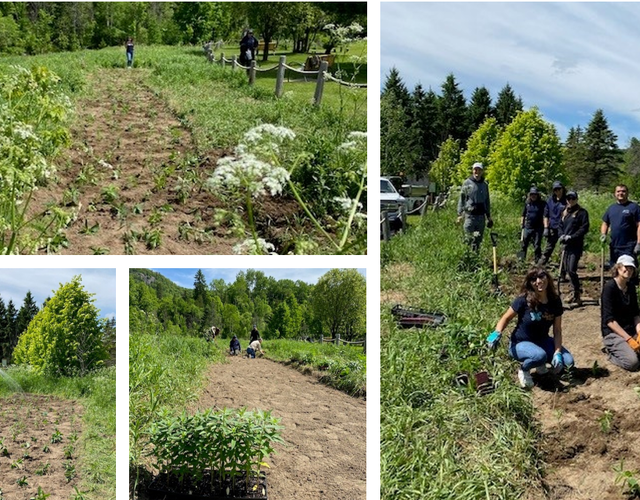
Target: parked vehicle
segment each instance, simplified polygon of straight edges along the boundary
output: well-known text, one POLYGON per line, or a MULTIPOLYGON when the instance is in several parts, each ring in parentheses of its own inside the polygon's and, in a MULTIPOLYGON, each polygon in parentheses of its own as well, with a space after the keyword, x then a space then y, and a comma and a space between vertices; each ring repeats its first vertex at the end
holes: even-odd
POLYGON ((407 210, 407 200, 402 196, 398 192, 390 180, 385 177, 380 177, 380 206, 381 214, 386 211, 390 225, 391 231, 398 231, 404 227, 407 210))

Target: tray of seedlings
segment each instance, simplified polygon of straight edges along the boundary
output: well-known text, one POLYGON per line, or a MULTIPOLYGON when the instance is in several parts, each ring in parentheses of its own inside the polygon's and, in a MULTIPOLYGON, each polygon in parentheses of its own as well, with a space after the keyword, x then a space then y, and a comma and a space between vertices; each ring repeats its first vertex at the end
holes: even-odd
POLYGON ((436 327, 445 324, 447 319, 444 314, 435 312, 429 312, 419 308, 397 304, 391 310, 392 315, 396 318, 398 325, 404 328, 409 328, 416 327, 420 328, 429 327, 436 327))
POLYGON ((264 460, 274 452, 273 443, 282 443, 280 420, 271 416, 270 411, 254 410, 256 411, 226 409, 219 411, 208 410, 190 415, 184 413, 176 417, 166 414, 152 426, 150 442, 153 446, 152 454, 156 461, 154 465, 159 471, 147 487, 147 497, 157 500, 268 500, 266 473, 261 469, 265 464, 264 460))

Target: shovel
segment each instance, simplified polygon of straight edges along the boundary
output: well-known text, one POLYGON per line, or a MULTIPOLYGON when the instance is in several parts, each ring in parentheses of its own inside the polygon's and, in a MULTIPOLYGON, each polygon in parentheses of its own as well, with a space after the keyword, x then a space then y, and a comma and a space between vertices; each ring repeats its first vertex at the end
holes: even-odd
POLYGON ((558 273, 557 284, 557 290, 558 296, 561 296, 561 288, 562 274, 564 263, 565 256, 565 252, 564 245, 561 254, 560 264, 558 273))
POLYGON ((604 273, 605 251, 605 246, 604 242, 601 246, 601 251, 600 272, 600 292, 599 305, 602 305, 602 295, 604 284, 604 273))
POLYGON ((525 259, 524 240, 525 229, 523 228, 522 227, 520 241, 521 249, 517 254, 517 256, 518 260, 522 261, 525 259))
POLYGON ((490 236, 492 244, 493 258, 493 274, 494 294, 502 294, 498 280, 497 254, 497 240, 498 234, 494 232, 490 232, 490 236))

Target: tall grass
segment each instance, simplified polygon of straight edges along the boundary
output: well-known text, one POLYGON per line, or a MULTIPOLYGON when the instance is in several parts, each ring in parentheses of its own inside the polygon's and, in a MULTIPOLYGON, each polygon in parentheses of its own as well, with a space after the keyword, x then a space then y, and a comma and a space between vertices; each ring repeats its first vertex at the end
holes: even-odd
MULTIPOLYGON (((105 368, 81 377, 64 377, 56 378, 35 373, 27 367, 11 367, 6 372, 28 393, 53 395, 63 399, 74 399, 83 407, 83 428, 78 447, 82 483, 79 490, 88 492, 87 498, 96 499, 115 499, 116 452, 115 445, 116 421, 115 410, 116 406, 115 367, 105 368)), ((9 394, 5 384, 0 384, 0 396, 9 394)))
MULTIPOLYGON (((455 194, 444 209, 411 220, 407 232, 382 245, 381 289, 388 302, 382 304, 381 347, 381 498, 478 499, 519 499, 525 490, 538 484, 542 469, 539 453, 539 432, 530 395, 516 387, 514 374, 517 364, 510 360, 503 346, 497 353, 488 352, 484 340, 517 293, 520 278, 527 266, 517 262, 516 254, 519 249, 520 219, 523 205, 492 194, 492 213, 498 235, 499 281, 506 295, 494 295, 491 245, 487 229, 479 255, 471 253, 463 243, 462 228, 455 223, 455 194), (396 301, 448 315, 448 325, 438 329, 400 330, 389 313, 396 301), (497 385, 494 394, 480 397, 471 389, 457 386, 453 380, 459 372, 474 373, 488 369, 497 385)), ((610 194, 597 195, 580 192, 580 204, 590 212, 591 228, 586 240, 586 252, 600 253, 599 232, 602 214, 614 200, 610 194)))

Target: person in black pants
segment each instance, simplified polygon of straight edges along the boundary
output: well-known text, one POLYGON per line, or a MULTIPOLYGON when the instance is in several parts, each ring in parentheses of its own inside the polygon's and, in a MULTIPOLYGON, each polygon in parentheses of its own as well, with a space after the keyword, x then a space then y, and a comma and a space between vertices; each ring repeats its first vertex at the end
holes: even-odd
POLYGON ((250 339, 249 343, 251 343, 260 338, 260 335, 257 329, 257 325, 253 325, 253 328, 250 333, 250 339))
POLYGON ((637 291, 632 279, 636 271, 636 265, 633 258, 629 255, 620 256, 612 269, 613 280, 608 281, 603 288, 601 300, 601 325, 604 347, 612 363, 626 370, 633 371, 640 369, 640 309, 638 305, 637 291))
POLYGON ((562 214, 559 241, 563 247, 563 251, 564 259, 561 265, 562 270, 568 274, 571 288, 571 294, 568 301, 568 305, 573 306, 579 306, 582 304, 581 299, 581 290, 580 283, 577 271, 578 267, 578 262, 582 255, 584 248, 584 239, 589 230, 589 216, 587 211, 578 204, 578 195, 576 191, 569 191, 566 196, 567 206, 562 214))
POLYGON ((528 247, 533 242, 535 261, 538 262, 542 256, 541 245, 544 227, 543 220, 545 206, 545 202, 541 200, 539 192, 536 187, 532 187, 525 203, 522 215, 521 226, 523 230, 523 237, 521 242, 522 248, 521 256, 523 261, 525 260, 528 247))
POLYGON ((255 59, 256 50, 259 44, 258 40, 253 36, 253 30, 249 30, 246 34, 242 39, 240 43, 240 64, 244 66, 250 66, 251 61, 255 59))
POLYGON ((560 181, 555 181, 552 186, 552 194, 548 199, 544 210, 543 223, 544 227, 543 232, 543 236, 547 239, 547 243, 541 259, 538 261, 538 265, 542 266, 546 265, 550 258, 558 241, 562 214, 565 209, 567 204, 566 199, 566 190, 560 181))

